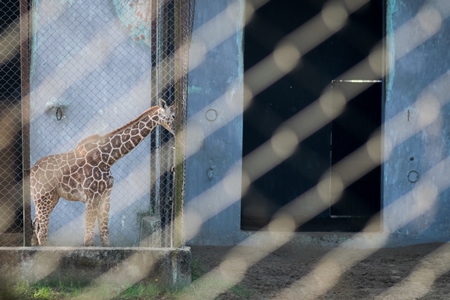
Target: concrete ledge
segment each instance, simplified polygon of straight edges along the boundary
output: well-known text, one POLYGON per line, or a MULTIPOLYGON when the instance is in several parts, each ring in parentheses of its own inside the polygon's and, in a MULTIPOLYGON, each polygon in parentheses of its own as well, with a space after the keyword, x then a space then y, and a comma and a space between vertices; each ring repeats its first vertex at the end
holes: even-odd
POLYGON ((111 248, 89 247, 0 247, 0 275, 7 280, 18 281, 25 281, 31 283, 42 281, 75 282, 86 283, 120 285, 134 284, 139 282, 152 283, 165 288, 178 288, 188 285, 191 281, 191 253, 189 247, 173 249, 169 248, 111 248))

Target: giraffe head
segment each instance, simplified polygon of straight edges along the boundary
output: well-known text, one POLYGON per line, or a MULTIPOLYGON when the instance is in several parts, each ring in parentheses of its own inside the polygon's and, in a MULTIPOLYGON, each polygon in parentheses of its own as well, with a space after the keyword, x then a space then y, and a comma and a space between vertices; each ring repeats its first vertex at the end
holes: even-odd
POLYGON ((170 106, 167 106, 166 102, 160 98, 159 103, 160 101, 160 107, 159 114, 160 124, 170 132, 174 135, 174 117, 175 119, 174 105, 170 106))

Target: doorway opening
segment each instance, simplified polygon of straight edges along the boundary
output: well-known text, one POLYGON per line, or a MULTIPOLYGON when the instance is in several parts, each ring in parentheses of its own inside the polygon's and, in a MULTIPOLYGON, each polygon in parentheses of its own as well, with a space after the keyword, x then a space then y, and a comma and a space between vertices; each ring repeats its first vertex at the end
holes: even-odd
MULTIPOLYGON (((299 63, 289 72, 254 96, 252 102, 244 113, 243 140, 243 157, 257 149, 271 138, 281 124, 296 115, 322 96, 327 91, 360 89, 360 92, 348 99, 344 109, 338 116, 301 141, 294 153, 253 182, 242 195, 241 216, 241 230, 259 230, 269 223, 278 210, 312 189, 339 163, 365 144, 381 128, 384 93, 383 78, 375 78, 370 74, 359 73, 356 78, 349 71, 366 59, 376 46, 380 44, 384 36, 384 2, 380 0, 372 0, 349 14, 344 26, 326 38, 306 53, 302 53, 299 63)), ((311 20, 320 17, 324 8, 329 5, 329 1, 301 1, 279 0, 268 2, 257 9, 244 30, 244 70, 249 70, 272 54, 286 36, 296 31, 310 28, 311 20)), ((381 210, 381 166, 376 166, 367 173, 363 174, 345 188, 339 199, 298 227, 296 231, 331 231, 354 232, 362 230, 370 219, 381 210)), ((321 33, 313 30, 307 35, 313 38, 321 33)), ((381 144, 375 153, 381 153, 381 144)), ((354 161, 354 167, 358 168, 358 162, 354 161)), ((370 226, 376 230, 378 226, 370 226)))

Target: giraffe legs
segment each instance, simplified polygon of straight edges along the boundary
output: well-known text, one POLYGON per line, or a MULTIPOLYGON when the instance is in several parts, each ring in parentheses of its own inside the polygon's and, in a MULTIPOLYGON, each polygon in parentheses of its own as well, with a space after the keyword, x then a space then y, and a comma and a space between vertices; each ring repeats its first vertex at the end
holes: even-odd
POLYGON ((37 199, 33 198, 35 202, 35 207, 36 211, 35 214, 35 218, 33 224, 32 246, 45 246, 48 238, 48 230, 50 214, 58 202, 59 198, 55 196, 45 196, 37 199))
POLYGON ((110 200, 110 192, 107 192, 105 196, 103 197, 101 202, 99 206, 97 218, 98 218, 98 224, 100 235, 101 246, 105 247, 109 247, 110 245, 109 229, 108 224, 109 220, 110 200))
POLYGON ((99 201, 96 199, 86 204, 86 224, 84 240, 84 246, 94 246, 95 228, 95 223, 97 219, 98 225, 100 236, 101 246, 106 247, 110 247, 110 242, 108 224, 109 219, 110 201, 110 192, 107 192, 99 201))
POLYGON ((48 235, 48 218, 45 222, 45 220, 41 220, 42 218, 36 216, 32 223, 33 227, 33 232, 31 241, 31 245, 34 246, 45 246, 47 241, 48 235))
POLYGON ((86 204, 86 218, 85 229, 84 242, 84 246, 93 246, 94 242, 95 231, 95 222, 97 217, 97 213, 98 207, 92 203, 95 201, 91 201, 90 203, 86 204))

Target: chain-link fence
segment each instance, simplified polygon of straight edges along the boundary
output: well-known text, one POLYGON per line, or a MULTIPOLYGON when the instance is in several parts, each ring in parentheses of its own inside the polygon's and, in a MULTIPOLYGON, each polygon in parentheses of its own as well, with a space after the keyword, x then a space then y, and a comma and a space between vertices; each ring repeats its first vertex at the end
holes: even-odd
MULTIPOLYGON (((36 213, 34 205, 30 206, 29 183, 29 170, 38 160, 52 154, 73 151, 81 140, 96 134, 103 136, 119 127, 124 132, 136 124, 129 123, 152 106, 159 105, 159 98, 175 108, 175 135, 159 125, 128 154, 122 157, 110 170, 114 178, 109 215, 109 229, 112 246, 141 246, 170 247, 183 245, 181 222, 175 216, 181 216, 184 187, 184 127, 186 111, 187 46, 191 30, 192 5, 189 0, 127 0, 64 1, 48 0, 36 1, 12 0, 2 4, 1 45, 1 106, 0 121, 2 125, 1 154, 1 195, 0 243, 4 246, 30 244, 31 222, 36 213)), ((83 245, 86 205, 80 201, 66 201, 62 197, 50 215, 48 245, 83 245)), ((98 244, 98 229, 94 244, 98 244)))
POLYGON ((21 159, 22 155, 21 128, 21 106, 20 101, 21 97, 20 42, 20 5, 19 1, 3 1, 1 9, 0 42, 0 124, 1 131, 0 140, 0 231, 0 244, 5 245, 16 245, 21 243, 23 227, 22 210, 23 212, 21 183, 22 181, 22 164, 21 159))

